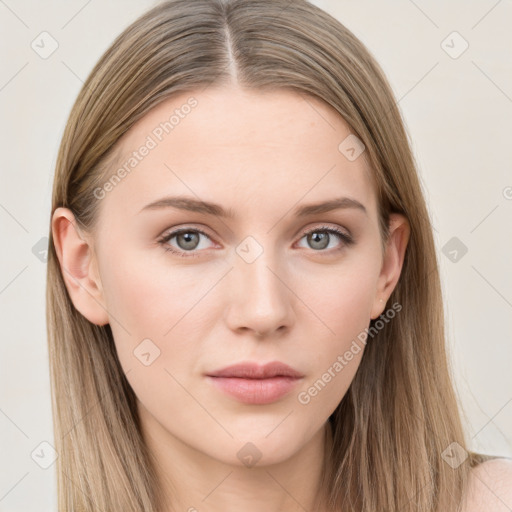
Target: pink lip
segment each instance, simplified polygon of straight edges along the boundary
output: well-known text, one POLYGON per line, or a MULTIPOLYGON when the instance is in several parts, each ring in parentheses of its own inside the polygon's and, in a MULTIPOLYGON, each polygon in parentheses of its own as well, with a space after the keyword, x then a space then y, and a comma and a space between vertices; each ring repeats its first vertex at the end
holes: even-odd
POLYGON ((211 372, 207 376, 212 383, 224 392, 247 404, 257 404, 261 405, 271 403, 276 401, 290 392, 303 377, 304 375, 284 363, 274 362, 261 366, 255 363, 248 362, 227 367, 221 370, 211 372))

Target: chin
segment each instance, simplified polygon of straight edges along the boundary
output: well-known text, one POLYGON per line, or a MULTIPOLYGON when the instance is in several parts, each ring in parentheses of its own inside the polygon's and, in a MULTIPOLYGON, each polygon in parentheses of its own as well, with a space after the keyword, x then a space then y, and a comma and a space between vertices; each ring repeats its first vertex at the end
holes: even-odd
POLYGON ((290 431, 288 436, 286 431, 282 431, 280 435, 274 435, 275 431, 269 435, 267 433, 252 437, 250 436, 244 436, 237 439, 234 444, 236 445, 235 452, 236 458, 230 462, 240 466, 252 467, 255 466, 268 466, 281 463, 287 460, 303 447, 298 438, 292 436, 290 431))

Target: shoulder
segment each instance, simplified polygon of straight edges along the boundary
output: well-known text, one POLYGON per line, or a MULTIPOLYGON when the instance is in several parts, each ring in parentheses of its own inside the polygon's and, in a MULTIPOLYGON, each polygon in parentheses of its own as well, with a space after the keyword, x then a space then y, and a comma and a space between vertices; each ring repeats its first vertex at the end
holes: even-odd
POLYGON ((467 505, 463 512, 508 512, 512 510, 512 459, 502 458, 497 458, 482 463, 471 470, 469 483, 467 505))

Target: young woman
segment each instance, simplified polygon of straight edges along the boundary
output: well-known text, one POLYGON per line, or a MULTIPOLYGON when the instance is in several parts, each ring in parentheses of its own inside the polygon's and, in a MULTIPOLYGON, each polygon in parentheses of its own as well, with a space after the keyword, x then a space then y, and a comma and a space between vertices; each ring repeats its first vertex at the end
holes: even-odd
POLYGON ((48 269, 48 323, 60 511, 110 511, 416 511, 497 510, 510 500, 511 463, 471 452, 466 439, 446 356, 441 289, 431 226, 408 141, 393 94, 379 66, 361 42, 337 20, 303 0, 174 0, 157 5, 122 32, 91 72, 73 108, 61 144, 54 183, 48 269))

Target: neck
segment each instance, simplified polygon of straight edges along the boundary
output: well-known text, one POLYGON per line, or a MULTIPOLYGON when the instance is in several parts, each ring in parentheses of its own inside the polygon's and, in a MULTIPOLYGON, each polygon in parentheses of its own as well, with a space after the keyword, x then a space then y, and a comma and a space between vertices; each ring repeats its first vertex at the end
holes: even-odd
POLYGON ((234 510, 244 510, 244 512, 301 512, 305 510, 326 511, 324 491, 321 485, 326 453, 331 454, 332 433, 329 421, 321 428, 295 453, 290 457, 270 465, 246 467, 237 460, 230 462, 220 461, 193 447, 174 436, 155 421, 143 407, 139 407, 144 438, 155 464, 163 501, 161 512, 176 512, 180 511, 195 512, 224 512, 234 510))

